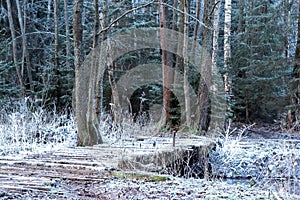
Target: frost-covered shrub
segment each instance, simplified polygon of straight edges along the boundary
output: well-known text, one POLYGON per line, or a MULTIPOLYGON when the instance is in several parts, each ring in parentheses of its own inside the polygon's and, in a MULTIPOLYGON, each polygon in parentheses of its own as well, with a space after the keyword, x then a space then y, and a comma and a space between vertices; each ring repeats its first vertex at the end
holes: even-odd
POLYGON ((154 135, 156 128, 157 130, 157 125, 154 121, 150 120, 149 121, 149 116, 141 115, 137 117, 139 118, 134 119, 134 115, 133 117, 130 113, 124 113, 122 119, 119 123, 114 122, 110 114, 102 114, 100 118, 101 119, 99 125, 99 131, 102 135, 101 136, 103 137, 104 143, 113 144, 122 144, 124 140, 140 136, 149 136, 154 135))
POLYGON ((216 150, 210 154, 210 163, 212 167, 212 176, 215 177, 233 180, 244 180, 244 183, 253 186, 253 185, 264 188, 276 191, 287 192, 287 194, 299 194, 300 182, 300 145, 299 140, 283 139, 246 139, 239 136, 233 136, 234 134, 227 134, 235 132, 243 133, 246 131, 236 129, 235 130, 224 134, 220 139, 219 145, 217 145, 216 150), (283 189, 282 185, 286 186, 283 189))
POLYGON ((16 103, 12 106, 4 108, 0 111, 0 154, 4 155, 12 153, 17 153, 21 151, 39 151, 62 147, 65 146, 75 146, 77 137, 76 134, 76 129, 74 117, 69 114, 60 114, 56 113, 55 109, 50 112, 42 108, 43 107, 33 106, 34 102, 27 98, 16 103))

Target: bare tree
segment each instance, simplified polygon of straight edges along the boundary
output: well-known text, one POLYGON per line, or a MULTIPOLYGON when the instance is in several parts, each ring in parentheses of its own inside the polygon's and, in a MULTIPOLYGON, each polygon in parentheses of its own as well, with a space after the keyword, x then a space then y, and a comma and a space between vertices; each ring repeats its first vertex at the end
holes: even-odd
POLYGON ((298 32, 296 49, 294 61, 294 65, 292 75, 293 78, 292 83, 291 89, 292 91, 291 101, 293 108, 289 110, 288 115, 288 119, 289 125, 291 128, 295 120, 300 120, 299 118, 297 119, 295 118, 299 117, 300 113, 300 2, 299 0, 298 10, 299 8, 298 17, 298 32))
POLYGON ((184 6, 184 30, 183 49, 184 69, 184 89, 185 105, 185 109, 186 123, 187 127, 191 127, 192 123, 191 116, 191 111, 189 86, 188 75, 189 68, 188 63, 189 63, 188 56, 188 48, 189 28, 189 15, 188 17, 189 9, 189 5, 187 0, 183 0, 184 6))
POLYGON ((18 63, 17 50, 16 35, 15 26, 13 18, 13 15, 11 2, 10 0, 6 0, 7 4, 8 15, 10 31, 11 33, 12 45, 13 61, 16 68, 16 71, 19 83, 21 88, 22 96, 26 96, 26 93, 22 78, 22 77, 18 63))
POLYGON ((91 140, 95 141, 95 143, 103 143, 101 136, 98 130, 98 114, 96 111, 96 90, 95 90, 98 71, 97 56, 96 47, 97 47, 99 35, 97 34, 99 30, 99 5, 98 0, 94 0, 95 17, 94 18, 94 33, 93 42, 92 63, 90 67, 89 82, 88 92, 87 113, 87 127, 89 135, 91 140))
MULTIPOLYGON (((16 4, 18 12, 18 19, 21 32, 22 40, 22 64, 21 71, 22 73, 26 64, 26 70, 29 82, 29 87, 32 93, 34 89, 33 86, 33 82, 31 70, 31 66, 30 62, 29 55, 27 48, 27 44, 26 29, 26 13, 25 6, 23 6, 23 17, 22 15, 22 11, 19 0, 16 0, 16 4)), ((23 5, 25 5, 27 4, 27 0, 24 0, 23 5)))
MULTIPOLYGON (((101 67, 102 63, 104 65, 106 64, 105 60, 106 61, 103 55, 103 48, 100 48, 100 60, 103 60, 103 62, 99 62, 98 69, 98 73, 96 83, 96 103, 95 107, 96 115, 99 116, 103 111, 103 74, 101 74, 102 70, 100 70, 102 66, 101 67)), ((101 14, 97 17, 101 18, 99 20, 99 28, 101 27, 102 30, 106 28, 107 26, 107 18, 108 2, 105 0, 103 0, 102 3, 102 9, 101 14)), ((103 43, 105 41, 107 32, 106 30, 101 32, 101 42, 103 43)), ((96 39, 99 40, 99 38, 96 39)))
POLYGON ((231 85, 232 85, 230 80, 229 73, 230 62, 231 54, 231 46, 230 42, 231 30, 231 0, 225 0, 224 10, 225 10, 224 32, 224 68, 225 72, 224 77, 224 83, 225 91, 227 98, 228 103, 227 108, 228 112, 231 112, 231 95, 232 97, 231 85))
POLYGON ((170 102, 171 94, 171 89, 172 79, 168 70, 168 54, 166 50, 166 36, 164 31, 162 30, 167 27, 167 21, 166 10, 164 4, 168 2, 165 0, 160 0, 158 8, 159 8, 160 27, 161 29, 160 36, 160 40, 162 56, 162 66, 163 89, 163 103, 162 122, 162 126, 167 125, 169 125, 170 121, 170 110, 171 106, 170 102))
POLYGON ((55 88, 54 97, 58 106, 60 103, 60 96, 61 96, 60 91, 61 89, 60 84, 59 61, 59 20, 58 5, 58 1, 56 0, 53 1, 54 13, 54 62, 55 80, 55 88))
POLYGON ((217 59, 218 55, 217 53, 218 49, 218 45, 219 27, 219 22, 220 8, 219 4, 220 4, 219 0, 215 0, 214 4, 215 4, 214 16, 213 29, 213 42, 212 47, 213 45, 212 58, 213 70, 217 70, 217 59))
POLYGON ((193 55, 192 53, 192 58, 195 57, 195 48, 197 41, 198 34, 199 24, 200 24, 199 21, 198 22, 199 18, 200 18, 200 7, 201 1, 196 1, 196 14, 195 18, 198 19, 197 21, 196 19, 195 22, 195 26, 193 32, 193 38, 192 51, 193 55))
POLYGON ((198 124, 198 128, 201 130, 207 130, 209 122, 209 110, 210 106, 209 101, 209 89, 207 83, 209 82, 208 80, 204 80, 203 77, 205 77, 204 73, 209 73, 210 75, 211 67, 207 62, 208 62, 208 57, 207 53, 210 54, 210 50, 212 41, 211 42, 212 31, 207 26, 211 26, 212 22, 211 15, 210 13, 213 7, 213 0, 205 0, 204 3, 203 24, 207 25, 203 28, 202 35, 202 44, 201 67, 201 78, 199 82, 198 102, 197 113, 197 117, 196 121, 198 124))
POLYGON ((87 127, 87 121, 86 117, 87 109, 86 96, 87 98, 88 81, 86 73, 86 69, 84 69, 83 62, 83 33, 82 20, 83 4, 83 0, 75 0, 74 6, 73 21, 74 48, 74 54, 75 76, 75 112, 77 123, 78 136, 78 140, 77 144, 80 146, 92 145, 96 143, 97 141, 92 140, 89 135, 87 127))
POLYGON ((64 19, 65 23, 65 32, 66 38, 65 36, 66 52, 66 67, 69 69, 70 68, 70 64, 69 60, 71 55, 70 38, 70 31, 69 22, 68 5, 68 1, 66 0, 64 0, 64 15, 65 21, 64 19))

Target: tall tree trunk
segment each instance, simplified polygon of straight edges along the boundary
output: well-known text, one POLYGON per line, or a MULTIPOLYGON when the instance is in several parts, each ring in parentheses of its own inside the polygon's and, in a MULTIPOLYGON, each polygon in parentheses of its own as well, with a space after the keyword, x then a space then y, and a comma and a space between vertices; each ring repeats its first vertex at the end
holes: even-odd
POLYGON ((214 9, 213 13, 214 13, 213 27, 212 48, 212 67, 211 71, 212 79, 211 88, 213 88, 210 92, 210 96, 215 99, 211 100, 211 112, 210 120, 211 118, 210 124, 210 128, 213 129, 219 128, 220 124, 224 123, 223 118, 223 116, 220 116, 220 114, 223 109, 223 106, 227 106, 225 105, 221 105, 220 101, 217 100, 217 98, 220 98, 217 93, 223 90, 223 86, 221 89, 219 86, 224 84, 219 82, 215 82, 219 79, 216 78, 219 76, 218 63, 218 53, 219 45, 218 47, 219 29, 220 29, 219 24, 220 8, 220 4, 221 4, 219 0, 214 0, 214 9), (218 104, 214 104, 213 102, 218 102, 218 104))
POLYGON ((48 0, 47 5, 47 22, 50 22, 51 10, 51 6, 52 0, 48 0))
POLYGON ((178 17, 177 10, 176 10, 178 6, 178 0, 174 0, 173 5, 173 9, 172 24, 172 30, 175 30, 173 31, 177 30, 177 19, 178 17))
MULTIPOLYGON (((196 121, 198 124, 198 128, 201 130, 205 130, 205 132, 208 128, 209 122, 209 111, 210 107, 209 98, 209 89, 206 83, 209 80, 203 80, 205 79, 201 78, 199 82, 199 85, 197 115, 196 121)), ((211 53, 210 49, 212 44, 211 35, 212 37, 212 32, 209 28, 205 27, 203 27, 202 38, 202 49, 203 49, 201 57, 201 77, 206 77, 205 76, 204 73, 210 73, 212 67, 207 65, 208 58, 207 57, 207 52, 209 54, 211 53)), ((205 0, 204 3, 204 7, 203 22, 206 26, 211 27, 212 21, 210 13, 212 8, 213 0, 205 0)))
POLYGON ((77 123, 78 136, 78 140, 77 145, 82 146, 91 145, 95 144, 95 141, 91 141, 88 133, 86 116, 87 110, 87 106, 86 99, 88 87, 87 79, 86 70, 83 65, 83 33, 82 20, 83 4, 83 0, 75 0, 74 6, 73 23, 74 47, 74 54, 75 76, 75 112, 77 123))
POLYGON ((185 109, 186 123, 187 127, 191 127, 192 125, 191 115, 190 94, 189 88, 188 73, 189 69, 188 68, 189 59, 188 61, 188 48, 189 28, 189 18, 188 14, 189 10, 188 0, 184 0, 184 32, 183 49, 184 69, 184 89, 185 105, 185 109))
MULTIPOLYGON (((77 122, 78 135, 78 145, 88 146, 97 144, 103 142, 97 126, 97 118, 95 115, 95 90, 97 71, 98 65, 96 65, 96 51, 92 55, 92 62, 83 64, 83 53, 82 49, 83 35, 82 20, 83 4, 83 0, 76 0, 74 7, 73 26, 74 38, 75 72, 75 110, 77 122)), ((97 43, 98 38, 96 29, 94 32, 94 39, 93 46, 95 47, 97 43)), ((95 18, 95 24, 97 30, 98 23, 99 18, 95 18)), ((98 1, 95 1, 95 7, 98 7, 98 1)))
POLYGON ((197 42, 198 32, 199 26, 199 22, 198 20, 200 20, 200 9, 201 5, 200 7, 201 1, 199 0, 197 1, 196 2, 196 16, 195 16, 197 20, 196 19, 195 22, 195 26, 193 32, 193 38, 192 51, 193 55, 192 53, 192 58, 195 58, 195 47, 197 42))
POLYGON ((99 131, 98 130, 98 119, 96 110, 95 105, 96 107, 96 90, 95 90, 97 83, 96 83, 98 71, 98 67, 97 58, 98 52, 96 52, 96 48, 98 43, 98 39, 99 35, 97 34, 99 30, 99 7, 98 0, 94 0, 94 7, 95 11, 94 26, 93 48, 92 57, 92 64, 90 68, 89 81, 88 98, 87 119, 88 133, 89 131, 90 140, 94 141, 98 143, 103 143, 101 135, 99 131))
MULTIPOLYGON (((248 44, 251 48, 252 44, 252 35, 251 31, 248 27, 250 26, 248 25, 245 26, 245 23, 248 23, 248 20, 244 20, 247 19, 250 15, 248 10, 252 10, 252 1, 249 1, 250 8, 249 9, 245 8, 245 5, 244 0, 239 0, 239 6, 238 4, 239 10, 239 19, 238 30, 238 34, 240 34, 240 38, 241 42, 244 38, 243 37, 248 34, 248 44)), ((250 123, 249 102, 249 96, 248 94, 249 92, 247 88, 245 88, 243 92, 244 98, 245 110, 244 108, 245 114, 245 121, 246 123, 250 123)), ((244 75, 241 76, 244 78, 247 76, 245 72, 240 72, 244 75)), ((252 51, 252 48, 249 50, 252 51)), ((250 51, 250 55, 252 54, 250 51)))
POLYGON ((215 0, 214 4, 215 4, 214 16, 213 29, 213 38, 212 47, 213 45, 212 58, 213 70, 211 71, 215 71, 219 70, 217 68, 218 50, 219 27, 219 23, 220 7, 219 3, 220 4, 219 0, 215 0))
POLYGON ((66 52, 66 68, 68 69, 70 68, 70 64, 69 60, 71 56, 70 38, 70 30, 69 23, 68 4, 68 0, 64 0, 64 9, 65 25, 65 32, 66 38, 65 36, 66 52))
MULTIPOLYGON (((183 52, 183 46, 184 44, 183 37, 179 37, 179 39, 177 43, 177 52, 175 56, 175 71, 178 72, 183 71, 184 61, 183 56, 182 58, 183 52)), ((175 11, 178 12, 177 17, 178 15, 177 19, 178 21, 177 26, 172 26, 173 30, 177 29, 179 33, 183 35, 184 33, 184 16, 185 18, 184 10, 185 0, 180 0, 179 3, 179 10, 183 12, 181 12, 175 11)), ((180 73, 174 73, 172 88, 173 91, 177 93, 182 90, 183 83, 180 82, 180 73)), ((186 117, 185 113, 181 113, 181 123, 187 122, 186 121, 186 117)))
MULTIPOLYGON (((111 87, 112 99, 111 109, 113 114, 114 122, 115 120, 116 124, 121 125, 121 117, 122 111, 120 105, 119 94, 117 88, 117 86, 114 74, 115 64, 115 62, 114 61, 110 61, 111 65, 109 66, 108 67, 108 74, 109 82, 111 87)), ((108 58, 110 58, 111 57, 108 52, 108 58)), ((109 52, 110 48, 110 46, 108 50, 109 52)))
POLYGON ((16 71, 17 75, 21 90, 22 96, 25 97, 26 95, 26 93, 22 78, 22 77, 19 66, 18 65, 17 48, 16 39, 15 26, 13 18, 13 15, 11 2, 10 0, 6 0, 7 3, 8 17, 10 29, 12 41, 12 45, 13 61, 16 68, 16 71))
MULTIPOLYGON (((102 52, 103 48, 100 48, 101 51, 99 57, 100 55, 100 61, 98 67, 98 73, 96 83, 96 104, 95 102, 96 112, 97 116, 101 115, 103 112, 103 74, 99 73, 103 71, 100 69, 104 66, 101 65, 106 65, 106 58, 104 58, 103 53, 105 52, 102 52)), ((107 25, 107 16, 108 4, 107 0, 103 0, 102 3, 102 8, 101 17, 100 15, 101 20, 99 23, 99 29, 101 25, 101 29, 105 29, 107 25)), ((101 43, 105 42, 107 31, 102 31, 101 34, 101 43)), ((99 39, 100 38, 96 39, 99 40, 99 39)))
MULTIPOLYGON (((180 70, 180 66, 183 66, 183 60, 181 56, 178 55, 182 55, 182 51, 183 41, 178 41, 177 52, 175 67, 175 70, 178 71, 180 70)), ((178 18, 178 32, 184 34, 184 18, 185 16, 183 12, 180 12, 178 18)), ((184 9, 184 4, 185 6, 184 0, 180 0, 179 9, 181 11, 185 10, 184 9)), ((174 77, 174 86, 176 86, 178 79, 177 77, 174 77)))
POLYGON ((160 40, 162 56, 162 65, 163 89, 163 104, 162 121, 161 125, 170 125, 170 110, 171 106, 170 102, 171 94, 171 84, 172 84, 170 75, 168 69, 168 54, 166 50, 165 51, 166 47, 167 44, 165 42, 166 38, 165 34, 163 30, 165 28, 167 28, 167 17, 165 11, 165 7, 162 3, 167 3, 167 0, 160 0, 159 9, 160 26, 161 30, 160 35, 160 40))
POLYGON ((291 86, 292 95, 291 97, 292 109, 289 110, 289 115, 290 121, 289 119, 290 126, 291 128, 293 123, 296 119, 299 123, 300 119, 299 120, 300 116, 300 0, 299 0, 298 9, 299 9, 298 16, 298 32, 296 50, 295 54, 294 65, 292 75, 293 78, 291 86))
POLYGON ((18 12, 18 18, 21 32, 22 36, 22 69, 23 69, 25 68, 25 64, 26 66, 26 70, 29 82, 29 87, 32 93, 33 92, 34 92, 32 75, 31 71, 31 67, 28 50, 27 51, 27 46, 26 27, 26 14, 25 5, 28 3, 26 2, 28 1, 24 0, 23 5, 23 17, 22 15, 22 11, 19 0, 16 0, 16 4, 18 12))
POLYGON ((224 77, 224 87, 227 98, 227 110, 228 114, 232 115, 231 101, 232 97, 231 84, 232 86, 231 81, 229 76, 231 53, 231 46, 230 42, 231 32, 231 0, 225 0, 224 10, 225 10, 224 32, 224 68, 225 72, 224 77))
POLYGON ((54 0, 53 2, 54 12, 54 55, 55 53, 54 58, 55 83, 55 87, 54 98, 56 99, 56 103, 59 107, 60 105, 60 98, 61 94, 60 90, 61 90, 60 82, 59 77, 60 79, 59 66, 59 25, 58 6, 58 0, 54 0))

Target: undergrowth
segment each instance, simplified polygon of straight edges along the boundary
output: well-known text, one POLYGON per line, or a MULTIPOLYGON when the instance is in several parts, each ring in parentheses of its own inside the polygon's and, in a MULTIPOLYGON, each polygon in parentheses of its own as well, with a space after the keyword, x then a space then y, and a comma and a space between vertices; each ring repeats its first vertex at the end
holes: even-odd
POLYGON ((142 114, 135 119, 134 118, 130 113, 125 113, 127 114, 123 114, 123 116, 120 122, 118 123, 114 122, 110 114, 102 114, 101 119, 99 125, 99 131, 102 135, 104 142, 104 143, 111 144, 120 144, 122 145, 125 141, 133 139, 137 139, 135 138, 145 136, 150 136, 154 135, 157 129, 158 125, 153 121, 151 117, 142 114))
POLYGON ((230 126, 220 134, 221 136, 215 151, 210 156, 210 161, 212 168, 212 176, 228 181, 228 180, 239 183, 243 183, 251 187, 255 186, 261 188, 271 191, 275 193, 284 199, 289 199, 296 196, 299 197, 300 193, 300 141, 285 139, 274 139, 270 140, 266 139, 247 139, 247 130, 252 127, 236 128, 232 130, 230 126))
POLYGON ((17 102, 12 106, 2 108, 0 111, 0 155, 3 155, 19 153, 23 151, 33 152, 37 152, 65 147, 75 146, 77 141, 75 121, 72 114, 62 113, 58 113, 55 109, 55 107, 49 111, 41 106, 37 106, 36 102, 29 98, 26 98, 17 102))

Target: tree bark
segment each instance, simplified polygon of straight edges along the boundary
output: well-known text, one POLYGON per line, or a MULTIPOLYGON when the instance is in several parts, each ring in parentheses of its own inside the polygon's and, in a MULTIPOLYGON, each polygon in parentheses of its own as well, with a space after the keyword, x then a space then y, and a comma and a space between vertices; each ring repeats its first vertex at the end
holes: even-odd
POLYGON ((189 28, 189 15, 188 17, 189 9, 188 0, 184 0, 184 32, 183 49, 184 69, 184 88, 185 106, 186 126, 189 127, 193 126, 192 125, 191 115, 190 94, 189 90, 188 71, 189 71, 188 64, 189 63, 188 56, 188 48, 189 28))
MULTIPOLYGON (((29 82, 29 87, 32 93, 33 92, 34 92, 32 75, 31 71, 31 67, 28 50, 27 51, 27 46, 26 27, 26 13, 25 6, 23 6, 24 10, 23 12, 24 14, 24 20, 23 20, 21 7, 20 4, 19 0, 16 0, 16 4, 18 12, 18 18, 21 32, 22 36, 22 67, 21 69, 24 69, 26 64, 26 70, 29 82)), ((23 5, 25 5, 28 3, 26 2, 28 1, 24 0, 23 5)), ((22 73, 23 70, 21 70, 22 73)))
POLYGON ((193 38, 192 51, 193 55, 192 53, 192 58, 195 58, 195 48, 197 41, 198 31, 199 27, 199 23, 198 19, 199 21, 200 15, 200 7, 201 1, 196 1, 196 16, 195 16, 197 20, 195 20, 195 25, 193 33, 193 38))
POLYGON ((168 54, 166 50, 165 35, 164 31, 162 30, 167 27, 167 23, 166 19, 165 6, 162 4, 168 2, 165 0, 160 0, 160 3, 158 7, 159 11, 160 25, 161 32, 160 33, 160 40, 162 56, 162 67, 163 87, 163 105, 162 118, 161 125, 164 126, 169 126, 170 124, 170 110, 171 106, 170 102, 171 94, 171 84, 172 84, 170 75, 168 69, 168 54))
POLYGON ((98 33, 97 35, 99 28, 99 7, 98 0, 94 0, 95 17, 94 22, 94 33, 93 42, 92 63, 90 68, 89 81, 88 102, 87 119, 88 133, 89 131, 90 140, 94 141, 98 143, 103 143, 101 135, 99 131, 98 130, 98 118, 97 116, 98 114, 96 110, 96 91, 95 89, 97 84, 96 80, 97 80, 98 69, 97 56, 96 48, 98 43, 98 33))
POLYGON ((178 15, 176 10, 174 9, 177 9, 178 4, 178 0, 174 0, 173 5, 173 9, 172 24, 172 30, 175 30, 173 31, 177 30, 177 21, 178 15))
MULTIPOLYGON (((112 100, 111 108, 113 115, 114 120, 117 125, 121 125, 121 117, 122 111, 120 107, 119 92, 118 94, 117 85, 115 80, 114 71, 115 67, 115 63, 116 62, 112 61, 110 66, 108 66, 108 75, 110 86, 111 86, 112 100)), ((108 52, 108 58, 111 57, 108 52)), ((110 48, 110 46, 108 50, 109 52, 110 48)))
POLYGON ((78 140, 77 145, 82 146, 86 146, 95 144, 95 141, 91 141, 88 133, 86 116, 87 110, 87 105, 86 101, 88 86, 88 81, 86 73, 87 73, 83 66, 83 49, 82 45, 83 39, 82 16, 83 8, 83 0, 75 0, 74 6, 73 21, 74 48, 74 54, 75 76, 75 112, 77 123, 78 136, 78 140))
POLYGON ((60 90, 61 90, 60 82, 59 77, 60 79, 59 66, 59 23, 58 8, 58 4, 57 0, 55 0, 53 1, 54 13, 54 62, 55 80, 55 87, 54 98, 56 99, 56 103, 59 107, 60 103, 60 98, 61 94, 60 90))
POLYGON ((225 10, 224 32, 224 68, 225 72, 224 77, 224 87, 226 95, 227 101, 227 111, 229 115, 230 116, 232 112, 231 104, 232 94, 231 88, 232 86, 231 81, 229 75, 229 71, 231 55, 231 46, 230 42, 231 32, 231 0, 225 0, 224 10, 225 10))
POLYGON ((70 62, 69 60, 71 56, 70 38, 70 31, 69 22, 68 5, 68 1, 66 0, 64 0, 64 9, 65 25, 65 32, 66 38, 65 36, 66 50, 66 68, 69 69, 70 67, 70 62))
POLYGON ((219 0, 215 0, 214 4, 215 4, 214 16, 213 31, 213 38, 212 47, 213 45, 212 57, 213 71, 218 70, 217 68, 218 48, 219 24, 220 7, 219 3, 220 4, 219 0))
MULTIPOLYGON (((75 81, 75 102, 76 106, 75 110, 77 122, 78 134, 78 145, 83 146, 88 146, 97 144, 103 142, 97 126, 98 124, 97 118, 95 114, 95 92, 96 78, 98 69, 98 65, 96 63, 96 58, 97 52, 93 50, 91 61, 90 63, 88 59, 83 65, 83 46, 82 48, 83 36, 82 14, 83 10, 83 0, 76 0, 74 6, 73 27, 74 39, 75 81)), ((95 25, 93 47, 96 47, 98 38, 97 33, 97 26, 99 26, 98 18, 95 17, 95 25)), ((98 7, 98 1, 95 0, 95 7, 98 7)))
MULTIPOLYGON (((201 57, 201 77, 199 83, 198 102, 197 113, 197 117, 196 121, 198 124, 198 129, 206 131, 208 129, 209 121, 209 111, 210 107, 209 98, 209 89, 207 85, 206 84, 208 80, 203 80, 203 78, 201 78, 206 76, 202 73, 210 73, 212 67, 207 65, 208 58, 206 53, 211 54, 212 39, 211 41, 212 32, 209 28, 205 27, 203 27, 202 38, 202 49, 203 49, 201 57)), ((213 0, 205 0, 204 2, 204 6, 203 23, 209 27, 211 27, 212 22, 210 14, 212 7, 213 0)))
POLYGON ((299 0, 298 11, 298 32, 296 48, 295 56, 294 61, 294 65, 292 74, 293 80, 292 79, 291 89, 292 93, 291 98, 292 107, 289 111, 291 120, 288 120, 292 122, 289 122, 289 126, 292 127, 294 121, 299 121, 300 115, 300 0, 299 0))
MULTIPOLYGON (((96 83, 96 103, 95 108, 96 106, 96 112, 97 116, 101 115, 103 112, 103 74, 99 73, 98 73, 96 83)), ((102 6, 101 19, 99 22, 99 27, 100 29, 100 25, 102 30, 106 28, 107 24, 107 18, 108 2, 105 0, 102 1, 102 6)), ((105 52, 102 52, 103 48, 100 48, 101 52, 100 53, 100 61, 98 65, 98 72, 103 72, 102 71, 101 69, 103 66, 101 65, 106 65, 106 58, 104 58, 103 53, 105 52)), ((101 43, 105 42, 107 31, 102 31, 101 34, 101 43)), ((99 31, 98 34, 99 36, 99 31)))

